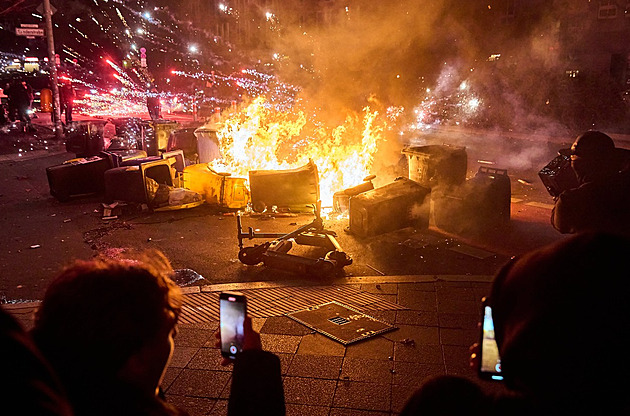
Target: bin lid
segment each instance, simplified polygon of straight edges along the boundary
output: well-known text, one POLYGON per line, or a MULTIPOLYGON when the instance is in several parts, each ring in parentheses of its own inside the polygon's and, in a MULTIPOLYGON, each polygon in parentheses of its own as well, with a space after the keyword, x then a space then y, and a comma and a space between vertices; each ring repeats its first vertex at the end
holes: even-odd
POLYGON ((435 143, 430 145, 412 146, 405 146, 401 151, 402 154, 413 155, 443 155, 453 153, 465 152, 466 148, 465 146, 459 146, 447 144, 436 145, 435 143))

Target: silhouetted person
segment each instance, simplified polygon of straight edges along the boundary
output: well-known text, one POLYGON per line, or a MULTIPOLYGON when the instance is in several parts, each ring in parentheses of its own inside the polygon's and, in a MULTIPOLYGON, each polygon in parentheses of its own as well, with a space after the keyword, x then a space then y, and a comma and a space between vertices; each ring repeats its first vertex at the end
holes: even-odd
POLYGON ((181 292, 169 277, 172 270, 167 260, 159 252, 138 260, 106 260, 78 261, 61 272, 46 290, 42 303, 36 314, 32 335, 35 342, 57 373, 65 388, 76 415, 182 415, 187 413, 165 402, 157 393, 173 350, 173 339, 182 303, 181 292))
POLYGON ((10 415, 73 416, 72 411, 58 379, 29 336, 18 322, 0 306, 0 367, 2 371, 0 378, 0 396, 2 400, 0 406, 0 413, 10 415))
POLYGON ((432 412, 431 404, 441 401, 468 403, 470 410, 447 414, 478 415, 609 415, 630 414, 630 379, 624 376, 630 371, 630 362, 627 358, 627 341, 630 337, 630 303, 627 299, 630 288, 630 240, 622 235, 587 231, 529 253, 505 265, 495 277, 489 298, 493 311, 495 335, 501 360, 502 373, 508 392, 495 395, 485 394, 468 379, 452 377, 434 379, 420 388, 400 416, 443 414, 432 412))
MULTIPOLYGON (((186 415, 185 411, 172 406, 164 400, 160 385, 174 349, 174 338, 182 305, 181 291, 170 278, 173 271, 167 259, 159 252, 150 252, 134 260, 97 259, 90 261, 78 261, 61 272, 48 287, 36 316, 32 334, 35 342, 60 377, 77 416, 111 416, 140 415, 163 416, 186 415)), ((244 351, 237 356, 234 365, 228 411, 228 415, 284 415, 284 399, 279 357, 260 349, 260 338, 251 327, 251 319, 246 319, 244 351)))
POLYGON ((154 87, 147 93, 147 106, 148 110, 151 120, 159 120, 161 117, 161 106, 159 94, 158 90, 154 87))
POLYGON ((14 79, 10 85, 7 92, 9 99, 10 116, 12 120, 20 120, 22 130, 26 132, 32 130, 31 120, 28 109, 29 111, 31 100, 26 84, 18 79, 14 79))
POLYGON ((65 112, 65 123, 68 124, 72 123, 73 104, 76 97, 76 91, 71 81, 67 80, 59 86, 59 93, 60 105, 61 107, 60 112, 65 112))
POLYGON ((552 225, 562 233, 573 233, 591 230, 599 230, 623 233, 630 236, 630 170, 623 162, 623 149, 616 149, 613 140, 607 135, 598 131, 588 131, 577 138, 570 149, 566 149, 565 154, 571 157, 571 165, 577 177, 579 187, 562 192, 557 198, 551 216, 552 225))

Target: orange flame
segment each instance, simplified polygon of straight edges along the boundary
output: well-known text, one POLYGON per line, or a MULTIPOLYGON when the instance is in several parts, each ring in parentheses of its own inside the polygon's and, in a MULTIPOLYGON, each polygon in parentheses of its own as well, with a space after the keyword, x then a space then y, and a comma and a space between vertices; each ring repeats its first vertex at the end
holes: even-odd
POLYGON ((332 197, 335 192, 360 184, 370 173, 374 157, 386 126, 384 121, 379 118, 379 113, 367 107, 363 109, 363 114, 349 114, 343 124, 331 128, 319 121, 309 120, 304 111, 295 108, 289 111, 276 111, 262 98, 257 98, 234 114, 222 114, 222 120, 215 125, 219 140, 222 159, 210 163, 214 170, 231 172, 233 176, 248 177, 249 170, 291 169, 305 165, 311 158, 318 167, 321 199, 323 207, 332 206, 332 197))

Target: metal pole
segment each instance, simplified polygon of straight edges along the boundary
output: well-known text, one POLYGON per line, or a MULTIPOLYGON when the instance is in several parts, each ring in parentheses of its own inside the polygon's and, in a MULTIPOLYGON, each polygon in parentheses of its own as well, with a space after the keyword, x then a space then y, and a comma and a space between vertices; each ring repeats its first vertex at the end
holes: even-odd
POLYGON ((50 2, 50 0, 43 0, 44 10, 44 14, 46 25, 46 30, 48 50, 48 57, 50 74, 51 78, 53 97, 53 118, 55 134, 58 140, 64 139, 63 128, 61 121, 60 102, 60 98, 58 84, 58 78, 54 44, 52 18, 52 12, 50 2))

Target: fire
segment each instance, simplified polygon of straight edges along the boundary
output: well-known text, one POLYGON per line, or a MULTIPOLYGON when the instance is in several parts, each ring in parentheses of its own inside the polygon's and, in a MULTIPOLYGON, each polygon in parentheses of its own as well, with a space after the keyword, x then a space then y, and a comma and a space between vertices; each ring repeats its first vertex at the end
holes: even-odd
POLYGON ((386 122, 379 117, 379 113, 366 107, 361 114, 348 114, 343 124, 331 127, 306 115, 306 111, 295 107, 287 111, 276 110, 263 98, 257 98, 233 114, 222 114, 223 119, 215 126, 219 140, 222 159, 210 163, 214 170, 230 172, 233 176, 248 177, 249 170, 291 169, 305 165, 310 159, 316 164, 319 174, 321 200, 324 207, 331 206, 333 194, 337 191, 360 184, 364 178, 370 174, 374 157, 386 127, 386 122))

